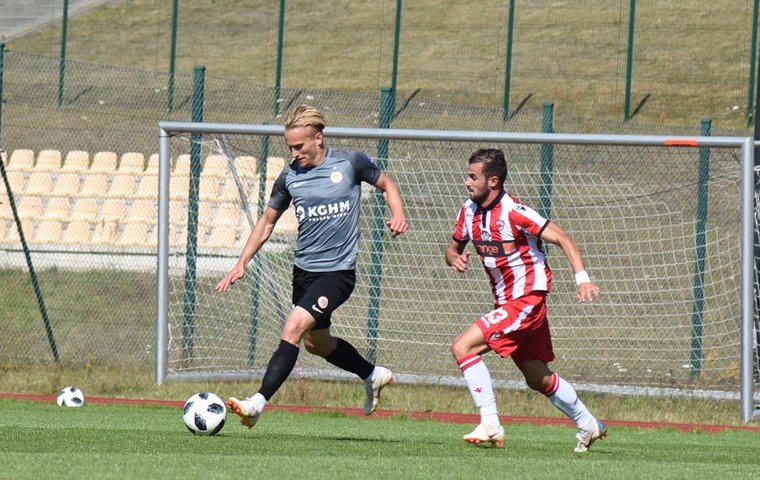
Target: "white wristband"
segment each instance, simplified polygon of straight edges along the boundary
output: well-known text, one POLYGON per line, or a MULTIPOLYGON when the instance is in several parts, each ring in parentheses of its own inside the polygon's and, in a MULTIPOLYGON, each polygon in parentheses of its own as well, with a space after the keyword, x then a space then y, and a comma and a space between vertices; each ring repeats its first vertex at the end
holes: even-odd
POLYGON ((575 281, 578 286, 583 283, 589 283, 591 282, 590 278, 588 274, 584 269, 583 271, 577 272, 575 274, 575 281))

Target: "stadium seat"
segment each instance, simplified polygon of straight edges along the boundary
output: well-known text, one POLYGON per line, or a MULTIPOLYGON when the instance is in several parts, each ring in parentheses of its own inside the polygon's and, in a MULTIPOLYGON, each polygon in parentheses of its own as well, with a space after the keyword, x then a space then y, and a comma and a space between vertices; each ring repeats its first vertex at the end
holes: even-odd
POLYGON ((218 200, 221 195, 221 190, 218 178, 211 176, 202 176, 199 183, 199 198, 202 200, 218 200))
POLYGON ((220 204, 214 217, 214 222, 219 225, 227 225, 236 226, 240 225, 240 208, 238 204, 226 202, 220 204))
MULTIPOLYGON (((14 195, 18 195, 23 193, 26 181, 26 173, 22 171, 6 171, 7 175, 11 189, 14 195)), ((0 191, 3 195, 7 197, 7 194, 5 186, 0 184, 0 191)))
POLYGON ((237 229, 231 226, 223 225, 219 225, 214 227, 209 235, 203 237, 202 240, 201 246, 216 248, 234 248, 237 240, 237 229))
POLYGON ((67 244, 76 244, 85 245, 90 243, 91 225, 89 222, 80 220, 81 221, 73 221, 69 223, 62 236, 62 243, 67 244))
POLYGON ((136 198, 158 198, 158 187, 159 183, 157 175, 147 174, 141 177, 140 182, 137 188, 135 195, 136 198))
POLYGON ((109 220, 122 220, 126 217, 127 211, 127 207, 126 200, 122 198, 108 198, 103 201, 102 210, 102 218, 109 220))
POLYGON ((71 220, 82 220, 93 221, 98 218, 99 209, 98 200, 94 198, 78 198, 74 204, 71 213, 71 220))
POLYGON ((139 222, 141 223, 129 223, 125 224, 120 236, 117 239, 117 243, 121 245, 148 246, 148 225, 145 223, 139 222))
POLYGON ((156 153, 150 155, 147 164, 145 171, 146 174, 157 175, 159 172, 159 155, 156 153))
MULTIPOLYGON (((213 209, 211 203, 207 202, 200 202, 198 208, 198 224, 206 226, 213 226, 216 220, 213 214, 213 209)), ((187 223, 187 218, 185 218, 185 223, 187 223)))
POLYGON ((7 224, 6 220, 1 217, 0 218, 0 244, 5 243, 6 243, 7 239, 8 231, 7 224))
POLYGON ((101 197, 105 195, 108 188, 108 176, 104 173, 90 173, 85 175, 80 192, 80 196, 89 197, 101 197))
POLYGON ((117 172, 122 173, 143 173, 145 168, 145 159, 143 153, 131 152, 122 154, 118 167, 117 172))
POLYGON ((98 152, 94 155, 92 164, 90 166, 90 172, 112 173, 116 171, 117 163, 117 155, 113 152, 98 152))
POLYGON ((187 214, 185 208, 185 202, 171 201, 169 208, 169 219, 171 224, 177 224, 184 225, 187 221, 187 214))
POLYGON ((114 197, 134 197, 137 189, 135 177, 133 174, 121 174, 112 176, 111 184, 108 191, 108 195, 114 197))
POLYGON ((228 176, 229 174, 227 158, 223 155, 208 155, 205 160, 202 171, 203 176, 224 177, 228 176))
POLYGON ((27 194, 44 195, 51 193, 53 185, 53 178, 51 173, 46 171, 34 171, 28 176, 26 187, 24 191, 27 194))
POLYGON ((190 172, 190 154, 180 154, 177 158, 173 167, 172 172, 172 176, 189 176, 190 172))
POLYGON ((157 206, 155 201, 148 199, 138 199, 133 201, 129 208, 127 220, 132 223, 138 222, 145 223, 156 223, 157 215, 157 206))
POLYGON ((12 209, 9 198, 6 196, 0 196, 0 221, 8 219, 14 219, 12 209))
MULTIPOLYGON (((11 222, 9 223, 6 237, 7 243, 16 243, 20 242, 20 236, 15 222, 11 222)), ((22 219, 21 222, 21 227, 24 233, 24 236, 27 241, 34 236, 34 224, 33 220, 29 219, 22 219)))
MULTIPOLYGON (((227 178, 222 189, 220 199, 224 201, 241 201, 240 192, 237 184, 233 178, 227 178)), ((243 198, 247 198, 249 189, 247 183, 242 183, 241 186, 243 190, 243 198)))
POLYGON ((281 157, 269 157, 267 161, 267 180, 275 180, 279 175, 286 164, 288 163, 286 159, 281 157))
POLYGON ((12 152, 8 161, 7 168, 8 170, 27 171, 31 170, 34 166, 34 153, 32 150, 24 149, 17 149, 12 152))
POLYGON ((34 169, 38 171, 56 172, 60 170, 62 166, 62 160, 60 151, 56 150, 42 150, 38 153, 34 169))
POLYGON ((88 152, 84 151, 73 150, 68 152, 65 157, 63 162, 62 169, 63 171, 72 172, 79 172, 79 173, 87 171, 89 168, 90 161, 88 152))
POLYGON ((101 219, 95 226, 92 236, 92 243, 100 245, 110 245, 115 244, 118 237, 118 233, 119 221, 101 219))
POLYGON ((187 199, 189 190, 189 177, 183 176, 177 176, 170 179, 170 183, 169 187, 171 199, 187 199))
POLYGON ((59 173, 56 179, 55 184, 52 190, 52 195, 67 196, 77 196, 80 191, 80 185, 81 181, 79 173, 59 173))
POLYGON ((17 201, 17 208, 20 219, 31 219, 35 220, 41 218, 42 214, 44 210, 43 205, 43 198, 40 196, 22 196, 17 201))
POLYGON ((64 196, 54 196, 48 198, 45 208, 43 216, 44 219, 53 220, 67 220, 70 215, 71 207, 69 198, 64 196))
POLYGON ((61 242, 63 229, 60 221, 56 220, 42 220, 39 224, 33 239, 33 243, 53 244, 61 242))

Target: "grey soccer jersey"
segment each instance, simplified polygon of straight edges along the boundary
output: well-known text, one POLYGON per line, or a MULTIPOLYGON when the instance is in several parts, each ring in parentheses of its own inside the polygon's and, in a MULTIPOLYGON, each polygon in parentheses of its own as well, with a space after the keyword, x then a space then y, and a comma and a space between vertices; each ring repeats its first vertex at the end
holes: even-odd
POLYGON ((331 149, 327 150, 325 158, 321 164, 313 168, 303 169, 295 161, 284 168, 275 182, 268 205, 275 210, 284 211, 293 203, 298 221, 298 236, 294 260, 295 266, 307 271, 322 272, 354 269, 359 248, 360 232, 359 216, 360 210, 361 181, 375 185, 382 173, 372 159, 363 152, 331 149))

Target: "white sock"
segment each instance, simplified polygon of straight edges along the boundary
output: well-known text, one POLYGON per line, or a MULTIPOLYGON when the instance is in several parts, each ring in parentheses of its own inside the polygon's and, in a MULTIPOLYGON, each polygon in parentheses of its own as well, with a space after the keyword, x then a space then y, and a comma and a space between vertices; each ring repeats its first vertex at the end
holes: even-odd
POLYGON ((492 381, 489 370, 479 355, 470 355, 457 360, 457 363, 464 375, 469 390, 476 406, 480 409, 481 423, 500 423, 498 416, 496 400, 492 385, 492 381))
POLYGON ((245 399, 253 403, 254 407, 259 413, 263 412, 267 402, 266 398, 261 394, 257 392, 257 393, 252 396, 245 399))
POLYGON ((373 384, 377 374, 377 367, 376 365, 373 369, 371 374, 365 379, 364 380, 365 383, 371 385, 373 384))
POLYGON ((544 393, 552 404, 575 422, 578 428, 588 427, 595 419, 580 399, 573 387, 556 373, 552 373, 552 385, 549 390, 544 393))

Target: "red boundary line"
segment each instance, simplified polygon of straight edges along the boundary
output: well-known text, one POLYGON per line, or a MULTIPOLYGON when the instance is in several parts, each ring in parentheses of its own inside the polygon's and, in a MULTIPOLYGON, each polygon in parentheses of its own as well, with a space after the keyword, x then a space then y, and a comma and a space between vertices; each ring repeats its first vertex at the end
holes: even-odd
MULTIPOLYGON (((672 428, 683 432, 702 431, 708 433, 716 433, 727 430, 760 432, 760 426, 744 425, 723 425, 684 423, 654 422, 615 420, 604 420, 609 426, 621 426, 635 428, 672 428)), ((417 420, 429 420, 450 423, 478 424, 480 415, 439 412, 428 412, 393 410, 382 410, 374 413, 370 418, 390 418, 403 416, 417 420)), ((87 396, 87 402, 97 404, 144 405, 156 405, 182 408, 185 401, 149 399, 87 396)), ((293 413, 326 412, 335 412, 350 416, 364 417, 362 409, 356 408, 321 407, 294 405, 270 405, 267 409, 285 411, 293 413)), ((517 416, 507 416, 501 415, 501 421, 505 424, 553 425, 565 425, 572 426, 571 422, 565 418, 517 416)), ((55 402, 55 395, 12 393, 0 392, 0 398, 28 401, 47 402, 55 402)))

